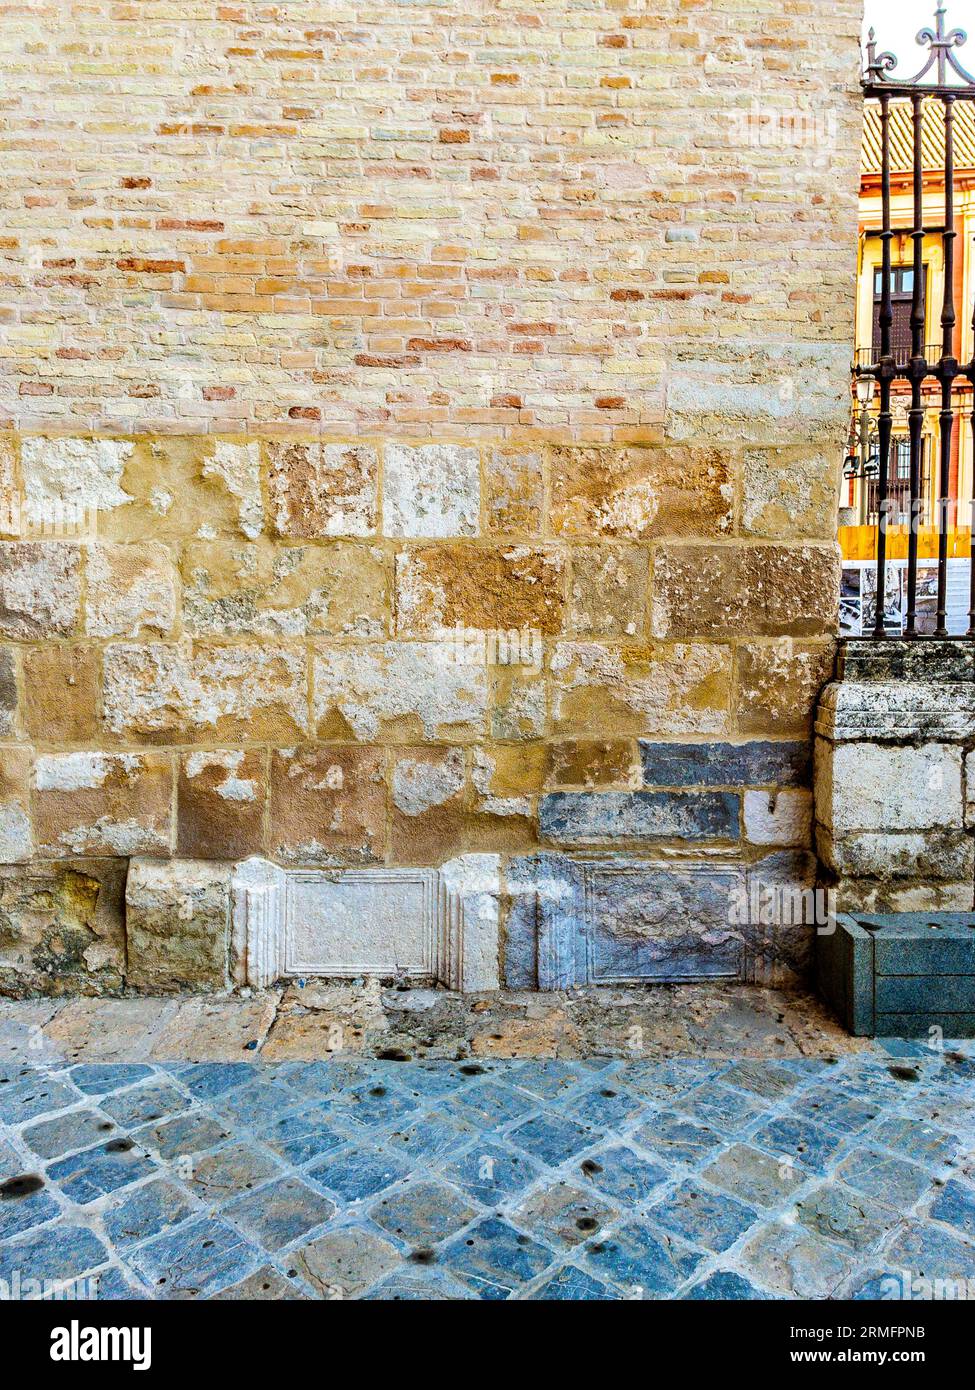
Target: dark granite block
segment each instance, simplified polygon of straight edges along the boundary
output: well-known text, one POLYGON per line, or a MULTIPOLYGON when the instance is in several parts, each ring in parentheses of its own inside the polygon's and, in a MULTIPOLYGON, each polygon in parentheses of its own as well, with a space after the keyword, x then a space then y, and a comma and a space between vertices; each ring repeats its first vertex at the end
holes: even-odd
POLYGON ((810 781, 810 745, 804 741, 755 741, 739 744, 725 742, 671 743, 640 740, 644 784, 648 786, 724 786, 739 787, 773 785, 804 786, 810 781))

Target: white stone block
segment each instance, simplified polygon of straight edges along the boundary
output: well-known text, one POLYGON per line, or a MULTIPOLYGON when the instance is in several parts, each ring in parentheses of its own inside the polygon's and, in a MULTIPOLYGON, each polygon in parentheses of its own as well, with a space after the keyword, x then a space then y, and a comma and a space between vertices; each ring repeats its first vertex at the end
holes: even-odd
POLYGON ((746 791, 744 798, 744 815, 746 839, 753 844, 783 846, 807 846, 811 839, 812 807, 811 794, 805 790, 786 789, 777 791, 746 791))
POLYGON ((389 444, 384 451, 383 528, 385 535, 393 537, 444 537, 477 535, 480 509, 480 472, 478 450, 456 445, 427 445, 415 447, 389 444))

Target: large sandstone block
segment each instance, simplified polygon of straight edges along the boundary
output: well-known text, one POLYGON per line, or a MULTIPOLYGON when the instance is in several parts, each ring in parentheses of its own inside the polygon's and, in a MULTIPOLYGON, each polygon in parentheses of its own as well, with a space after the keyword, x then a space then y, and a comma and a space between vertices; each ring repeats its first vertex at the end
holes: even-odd
POLYGON ((376 547, 339 541, 320 546, 291 546, 223 541, 192 541, 184 547, 182 567, 185 587, 184 618, 187 630, 196 636, 296 636, 318 634, 341 637, 373 637, 386 635, 390 586, 384 553, 376 547))
POLYGON ((569 627, 574 634, 585 637, 638 639, 644 635, 648 600, 649 558, 647 550, 634 547, 585 546, 572 549, 571 560, 569 627))
POLYGON ((851 831, 893 831, 961 827, 963 820, 962 781, 962 749, 949 745, 929 743, 919 747, 900 747, 888 744, 854 743, 835 745, 824 739, 816 739, 816 818, 836 835, 851 831))
POLYGON ((711 536, 730 531, 733 495, 725 456, 718 449, 664 448, 630 448, 616 449, 561 445, 551 449, 551 525, 555 534, 588 538, 596 536, 640 539, 674 535, 711 536))
POLYGON ((33 836, 30 815, 30 782, 34 751, 28 747, 0 746, 0 864, 29 862, 33 853, 33 836))
POLYGON ((468 741, 484 734, 488 705, 488 681, 485 666, 457 661, 455 649, 448 643, 424 642, 389 642, 383 644, 317 647, 313 664, 314 716, 319 737, 329 739, 352 737, 360 741, 411 742, 436 739, 452 742, 468 741))
POLYGON ((742 524, 744 532, 752 535, 792 543, 798 538, 829 539, 836 530, 836 461, 823 450, 810 450, 804 446, 745 450, 742 465, 743 493, 742 524))
POLYGON ((69 542, 47 541, 0 541, 0 636, 23 640, 69 636, 77 630, 81 605, 81 567, 79 546, 69 542))
POLYGON ((544 466, 541 451, 512 448, 493 448, 487 455, 485 463, 485 507, 487 528, 490 533, 535 536, 541 534, 544 512, 544 466))
POLYGON ((260 473, 260 446, 256 440, 228 439, 199 435, 144 438, 125 442, 119 470, 113 476, 113 492, 98 499, 98 535, 104 540, 172 542, 191 537, 242 536, 253 540, 265 528, 260 473))
POLYGON ((605 737, 633 734, 720 734, 728 728, 732 661, 730 649, 717 645, 697 643, 615 645, 567 641, 556 644, 551 662, 554 725, 559 734, 605 737))
POLYGON ((8 646, 0 646, 0 737, 7 738, 16 732, 18 721, 18 693, 16 648, 8 646))
POLYGON ((170 862, 137 858, 130 861, 125 891, 127 956, 127 983, 132 988, 157 993, 224 989, 228 983, 228 969, 231 867, 206 861, 179 860, 170 862))
POLYGON ((271 754, 270 791, 270 855, 283 863, 313 865, 351 865, 381 862, 385 847, 386 805, 385 752, 346 745, 275 750, 271 754))
POLYGON ((819 693, 832 676, 834 660, 834 643, 830 640, 811 642, 784 637, 761 642, 741 642, 736 649, 736 697, 739 727, 743 734, 809 734, 819 693))
POLYGON ((464 750, 460 748, 417 747, 397 749, 392 763, 391 786, 391 851, 393 862, 406 865, 436 864, 462 850, 466 815, 466 771, 464 750))
POLYGON ((118 859, 73 860, 66 858, 53 862, 0 867, 0 995, 91 993, 114 992, 122 986, 125 963, 124 899, 126 864, 118 859))
POLYGON ((95 743, 98 726, 98 712, 101 690, 101 653, 95 645, 47 644, 25 650, 23 658, 25 698, 25 722, 28 734, 36 740, 56 744, 95 743))
POLYGON ((168 855, 171 851, 171 828, 173 781, 171 755, 161 752, 114 754, 98 751, 38 755, 34 770, 34 801, 37 848, 40 857, 103 855, 168 855))
POLYGON ((376 533, 378 504, 378 455, 373 446, 324 443, 317 441, 270 441, 265 446, 268 463, 268 486, 275 529, 280 536, 302 538, 344 536, 371 536, 376 533))
POLYGON ((157 743, 188 741, 230 742, 289 741, 307 730, 306 660, 304 651, 269 643, 228 646, 205 644, 122 644, 109 645, 104 652, 103 724, 111 735, 157 743))
POLYGON ((487 633, 522 632, 551 634, 561 630, 564 599, 563 555, 555 550, 516 546, 508 548, 484 548, 456 543, 407 549, 398 556, 396 579, 396 619, 398 636, 445 637, 460 628, 487 633))
POLYGON ((383 533, 391 537, 437 537, 472 536, 478 534, 480 513, 480 463, 478 450, 459 445, 414 445, 388 444, 383 450, 383 533))
POLYGON ((675 638, 753 636, 829 636, 835 631, 839 591, 840 560, 837 547, 755 545, 751 546, 660 545, 654 555, 652 614, 653 636, 675 638))
POLYGON ((21 469, 26 503, 32 517, 38 520, 61 504, 68 503, 80 513, 106 512, 125 504, 130 498, 121 485, 126 464, 135 449, 132 441, 112 438, 87 438, 64 435, 54 437, 24 436, 21 441, 21 469))
POLYGON ((265 750, 208 749, 183 753, 180 757, 176 817, 177 855, 193 859, 237 860, 261 852, 264 846, 264 826, 268 789, 267 756, 265 750))
POLYGON ((170 551, 159 543, 150 542, 140 545, 116 544, 95 544, 87 546, 85 613, 88 636, 136 638, 144 634, 167 636, 175 625, 178 608, 178 579, 170 551))

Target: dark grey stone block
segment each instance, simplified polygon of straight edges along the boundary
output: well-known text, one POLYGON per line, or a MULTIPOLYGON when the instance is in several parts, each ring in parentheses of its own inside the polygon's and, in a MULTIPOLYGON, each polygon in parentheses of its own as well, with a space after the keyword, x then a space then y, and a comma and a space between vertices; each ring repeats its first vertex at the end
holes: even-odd
POLYGON ((875 1006, 878 1013, 941 1012, 956 1013, 975 1012, 975 976, 947 975, 902 975, 898 976, 878 976, 875 985, 875 1006))
POLYGON ((648 786, 719 786, 740 787, 774 785, 785 786, 807 786, 810 780, 811 750, 807 741, 752 741, 741 744, 722 742, 671 743, 640 740, 644 784, 648 786))
POLYGON ((840 643, 837 665, 837 679, 863 681, 913 680, 923 682, 975 682, 975 645, 963 638, 909 642, 894 640, 873 641, 860 639, 849 639, 840 643))
POLYGON ((739 841, 739 796, 726 792, 639 792, 556 792, 542 798, 539 810, 540 833, 543 838, 560 843, 598 844, 666 839, 739 841))

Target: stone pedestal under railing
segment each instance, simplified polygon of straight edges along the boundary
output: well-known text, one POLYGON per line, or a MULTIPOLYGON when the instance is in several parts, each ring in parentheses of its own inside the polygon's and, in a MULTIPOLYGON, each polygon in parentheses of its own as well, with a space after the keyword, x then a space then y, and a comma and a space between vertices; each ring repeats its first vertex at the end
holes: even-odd
POLYGON ((836 889, 836 909, 875 911, 972 910, 975 881, 975 644, 958 639, 945 641, 847 641, 839 651, 836 679, 822 691, 815 726, 815 802, 816 844, 822 872, 836 889))

